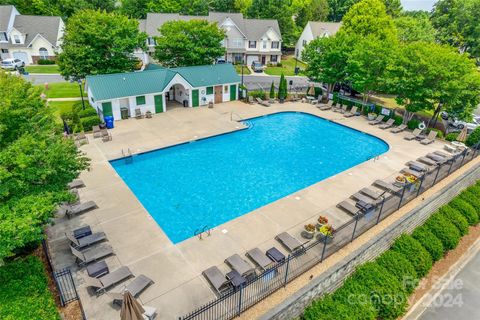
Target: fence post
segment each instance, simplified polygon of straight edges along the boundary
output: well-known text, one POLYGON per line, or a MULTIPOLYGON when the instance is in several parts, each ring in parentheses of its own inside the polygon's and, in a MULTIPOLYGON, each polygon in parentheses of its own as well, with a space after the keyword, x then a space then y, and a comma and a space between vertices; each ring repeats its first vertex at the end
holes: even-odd
POLYGON ((385 200, 385 196, 382 195, 382 201, 380 211, 377 218, 376 224, 378 224, 380 220, 381 215, 383 210, 385 200))
POLYGON ((288 277, 289 266, 290 258, 290 253, 287 258, 287 262, 285 274, 284 283, 284 287, 286 286, 288 277))
POLYGON ((324 245, 322 251, 321 258, 320 262, 323 262, 325 250, 326 250, 327 242, 327 236, 324 236, 324 245))
POLYGON ((243 289, 244 285, 242 284, 240 287, 239 296, 239 300, 238 309, 237 316, 240 316, 241 312, 242 298, 243 289))
POLYGON ((461 162, 460 167, 462 166, 465 159, 467 153, 467 149, 464 149, 463 153, 463 157, 461 162))
POLYGON ((416 197, 417 197, 419 196, 422 185, 425 178, 425 175, 428 173, 425 173, 421 178, 420 184, 418 189, 416 197))
POLYGON ((352 235, 351 242, 353 242, 355 235, 355 233, 357 226, 359 218, 359 214, 357 211, 356 218, 354 228, 352 235))
POLYGON ((439 173, 440 170, 442 165, 440 163, 438 166, 438 169, 434 180, 432 186, 434 186, 437 180, 439 173))
POLYGON ((456 160, 456 157, 455 157, 451 159, 451 163, 448 171, 447 176, 450 175, 451 169, 455 160, 456 160))
POLYGON ((405 191, 405 190, 407 186, 407 184, 405 184, 402 190, 402 192, 399 204, 397 210, 399 210, 401 206, 405 191))

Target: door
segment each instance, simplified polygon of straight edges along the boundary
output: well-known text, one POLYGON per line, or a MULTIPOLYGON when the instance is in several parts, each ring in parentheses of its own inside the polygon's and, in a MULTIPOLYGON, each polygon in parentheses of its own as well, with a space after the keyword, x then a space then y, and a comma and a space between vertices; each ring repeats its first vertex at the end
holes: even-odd
POLYGON ((223 101, 222 96, 222 86, 215 86, 215 93, 214 102, 217 103, 221 103, 223 101))
POLYGON ((112 103, 110 102, 105 102, 103 103, 102 104, 102 108, 104 118, 106 116, 113 116, 112 107, 112 103))
POLYGON ((236 86, 237 85, 230 85, 230 101, 232 101, 236 100, 237 91, 236 86))
POLYGON ((262 56, 261 59, 262 66, 263 65, 267 64, 266 63, 266 56, 262 56))
POLYGON ((155 96, 154 97, 155 113, 162 113, 163 111, 163 99, 162 95, 157 95, 155 96))
POLYGON ((192 107, 198 107, 199 105, 199 93, 198 89, 194 89, 193 91, 192 89, 192 107))

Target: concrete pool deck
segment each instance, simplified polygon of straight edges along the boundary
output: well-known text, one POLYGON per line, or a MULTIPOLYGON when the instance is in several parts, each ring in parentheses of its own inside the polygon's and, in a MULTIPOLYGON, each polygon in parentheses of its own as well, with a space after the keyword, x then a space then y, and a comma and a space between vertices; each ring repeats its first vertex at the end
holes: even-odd
MULTIPOLYGON (((156 282, 139 295, 139 299, 143 304, 156 307, 159 319, 175 319, 216 298, 200 272, 213 265, 217 265, 223 271, 229 270, 223 261, 232 254, 237 253, 243 256, 246 251, 255 247, 265 250, 273 246, 284 250, 273 238, 280 232, 287 231, 298 237, 305 224, 315 221, 320 214, 328 216, 336 228, 352 217, 336 208, 336 204, 376 180, 392 176, 404 167, 406 162, 442 148, 443 144, 439 141, 425 147, 416 141, 404 141, 405 133, 394 134, 371 125, 362 117, 345 118, 341 114, 328 111, 320 111, 312 105, 301 103, 274 104, 269 108, 236 101, 217 105, 213 108, 176 108, 155 116, 151 119, 117 121, 112 131, 113 141, 105 143, 88 135, 90 143, 80 148, 91 160, 91 169, 80 175, 87 187, 79 190, 81 201, 94 200, 100 208, 68 220, 62 217, 57 219, 55 225, 48 228, 49 244, 56 268, 74 266, 74 259, 71 255, 64 232, 89 223, 93 230, 105 232, 116 254, 105 259, 111 271, 122 265, 128 266, 134 275, 144 274, 156 282), (194 237, 174 245, 110 165, 107 160, 122 157, 122 149, 138 153, 204 137, 237 130, 243 126, 238 120, 282 111, 295 111, 311 113, 377 136, 390 144, 390 150, 376 159, 370 160, 215 228, 209 237, 200 240, 194 237)), ((88 319, 113 319, 119 317, 119 308, 112 306, 112 300, 108 293, 96 297, 87 291, 81 276, 86 274, 85 269, 74 268, 77 286, 88 319)), ((108 290, 114 292, 121 291, 127 281, 108 290)))

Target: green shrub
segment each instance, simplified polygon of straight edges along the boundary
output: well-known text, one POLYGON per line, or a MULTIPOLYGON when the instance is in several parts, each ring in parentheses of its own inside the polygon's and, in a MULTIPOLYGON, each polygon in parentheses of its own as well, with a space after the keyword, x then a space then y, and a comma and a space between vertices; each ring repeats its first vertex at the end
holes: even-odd
POLYGON ((96 125, 99 125, 101 122, 98 116, 94 115, 96 116, 92 116, 79 119, 84 131, 92 131, 92 127, 96 125))
POLYGON ((394 115, 394 117, 393 117, 395 121, 394 124, 395 125, 397 126, 402 124, 403 122, 403 117, 399 115, 394 115))
POLYGON ((457 246, 461 236, 459 231, 454 224, 449 221, 445 216, 437 212, 428 219, 425 224, 432 233, 441 241, 445 251, 454 249, 457 246))
POLYGON ((368 299, 372 301, 373 305, 377 311, 378 317, 382 319, 396 319, 405 312, 407 301, 407 295, 400 281, 393 275, 388 272, 385 268, 374 262, 370 262, 360 266, 352 276, 352 280, 357 281, 366 287, 368 289, 364 293, 368 299))
POLYGON ((331 295, 325 295, 319 300, 314 301, 311 305, 306 308, 302 317, 302 319, 307 320, 330 319, 339 319, 337 318, 350 319, 355 318, 355 311, 348 305, 346 305, 339 301, 334 300, 331 295))
POLYGON ((427 130, 427 134, 431 132, 432 131, 436 131, 437 133, 437 137, 441 139, 445 138, 444 137, 444 135, 443 131, 440 130, 435 128, 428 128, 427 130))
POLYGON ((41 261, 36 257, 30 256, 23 259, 19 259, 8 263, 0 268, 0 319, 10 320, 23 319, 32 319, 59 320, 60 318, 52 294, 49 290, 47 279, 43 265, 41 261))
POLYGON ((416 228, 414 232, 412 233, 412 237, 419 241, 422 246, 426 249, 432 258, 433 262, 437 261, 443 257, 444 251, 443 245, 441 241, 425 226, 421 226, 416 228))
POLYGON ((469 134, 465 143, 466 145, 470 147, 475 145, 479 143, 480 141, 480 127, 477 127, 469 134))
POLYGON ((461 236, 465 235, 467 234, 469 230, 469 226, 468 222, 464 216, 457 210, 453 208, 448 205, 445 205, 439 209, 439 212, 445 216, 452 223, 456 226, 459 231, 461 236))
POLYGON ((68 121, 72 121, 74 118, 74 112, 71 110, 62 110, 60 113, 60 118, 68 122, 68 121))
POLYGON ((445 140, 450 141, 456 141, 457 138, 459 134, 458 132, 454 132, 452 133, 448 133, 445 138, 445 140))
POLYGON ((54 60, 44 59, 39 59, 37 63, 39 65, 54 65, 56 62, 54 60))
POLYGON ((83 109, 79 111, 78 110, 78 114, 80 118, 85 118, 93 116, 97 116, 98 117, 97 113, 95 109, 89 106, 84 110, 83 109))
MULTIPOLYGON (((344 283, 340 288, 336 290, 332 296, 333 299, 349 307, 354 311, 354 316, 347 319, 358 320, 372 320, 377 319, 377 312, 371 300, 369 299, 365 299, 366 292, 369 292, 366 286, 350 277, 344 283)), ((336 319, 343 319, 340 315, 336 319)))
POLYGON ((402 254, 410 261, 419 277, 425 276, 432 267, 432 259, 430 255, 426 249, 415 239, 411 236, 406 234, 402 234, 392 245, 391 249, 402 254))
POLYGON ((473 189, 468 188, 468 189, 464 191, 459 195, 460 199, 461 199, 470 204, 475 210, 480 217, 480 195, 476 194, 473 190, 473 189))
POLYGON ((408 121, 407 125, 408 129, 413 130, 417 128, 418 128, 418 127, 421 122, 421 121, 417 119, 413 119, 409 121, 408 121))
POLYGON ((400 282, 408 294, 412 293, 417 284, 417 275, 414 268, 408 259, 402 254, 391 250, 387 250, 375 260, 377 264, 383 267, 391 274, 400 282))
POLYGON ((459 197, 457 197, 450 202, 449 205, 454 208, 462 214, 467 220, 470 225, 475 225, 479 220, 479 216, 474 208, 470 204, 459 197))
POLYGON ((252 96, 253 98, 257 98, 266 99, 266 93, 264 91, 258 90, 254 90, 252 91, 248 91, 248 96, 252 96))

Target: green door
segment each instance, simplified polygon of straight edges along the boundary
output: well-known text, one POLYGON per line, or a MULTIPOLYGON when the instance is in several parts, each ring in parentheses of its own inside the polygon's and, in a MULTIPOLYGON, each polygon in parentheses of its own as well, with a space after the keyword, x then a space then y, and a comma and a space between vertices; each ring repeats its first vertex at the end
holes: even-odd
POLYGON ((194 107, 198 107, 199 105, 199 93, 198 89, 194 89, 196 90, 192 90, 192 106, 194 107))
POLYGON ((102 107, 103 115, 106 116, 113 116, 112 107, 112 103, 110 102, 104 102, 103 104, 102 102, 102 107))
POLYGON ((237 85, 230 85, 230 101, 232 101, 236 100, 237 91, 236 86, 237 85))
POLYGON ((155 96, 154 97, 155 113, 162 113, 163 111, 163 96, 161 95, 157 95, 155 96))

